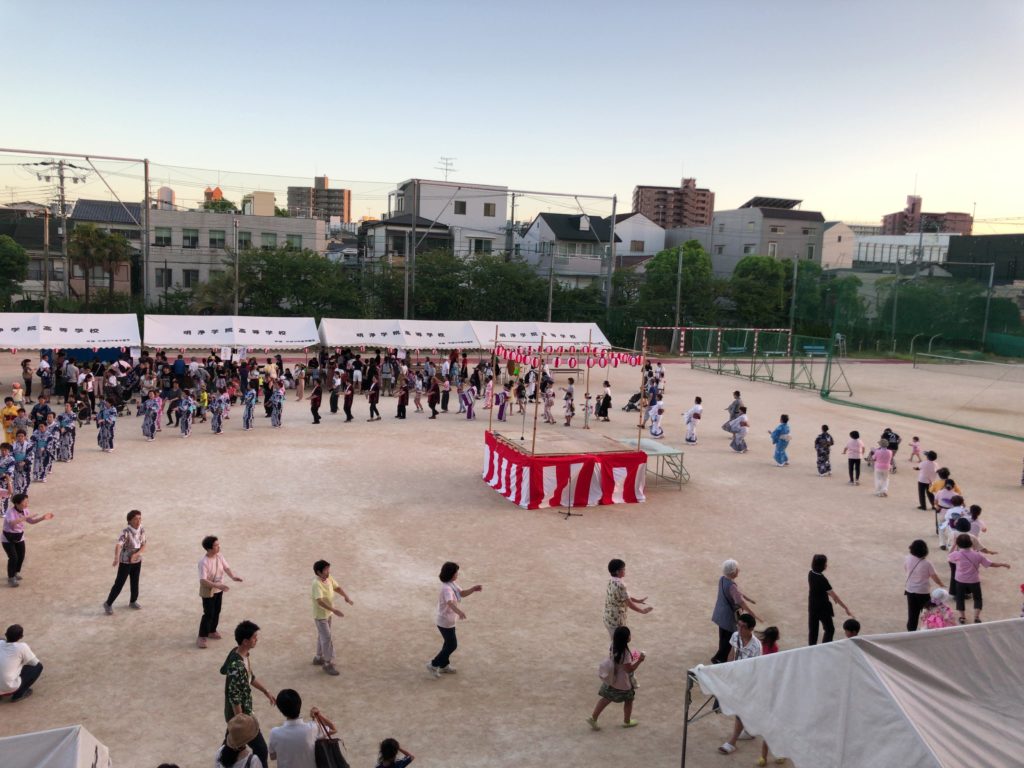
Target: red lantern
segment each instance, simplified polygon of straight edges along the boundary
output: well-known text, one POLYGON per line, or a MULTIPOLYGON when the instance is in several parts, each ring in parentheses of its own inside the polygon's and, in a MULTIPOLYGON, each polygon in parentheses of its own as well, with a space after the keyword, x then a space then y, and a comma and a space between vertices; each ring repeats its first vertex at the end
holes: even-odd
POLYGON ((125 349, 127 348, 123 346, 119 348, 121 353, 125 353, 127 350, 125 349))
POLYGON ((17 349, 15 348, 11 348, 11 354, 17 354, 17 349))
POLYGON ((93 347, 92 350, 93 353, 98 353, 98 349, 97 347, 93 347))
POLYGON ((533 357, 531 361, 531 365, 534 367, 539 367, 541 363, 540 359, 537 357, 533 357))
POLYGON ((549 345, 548 345, 545 351, 546 351, 547 354, 552 354, 554 350, 553 346, 549 345))
POLYGON ((594 358, 589 356, 586 358, 586 362, 587 368, 592 368, 594 367, 596 362, 594 358))
POLYGON ((559 355, 563 354, 564 350, 564 346, 558 346, 556 349, 556 353, 559 355))
POLYGON ((634 367, 638 364, 638 360, 637 356, 631 356, 629 360, 630 365, 634 367))
POLYGON ((613 359, 611 364, 613 368, 617 368, 619 364, 619 360, 616 358, 617 359, 613 359))
POLYGON ((599 367, 603 369, 607 367, 608 366, 608 362, 607 358, 601 357, 598 361, 599 367))
POLYGON ((568 361, 568 366, 570 369, 574 369, 578 366, 578 362, 576 358, 574 357, 570 357, 568 361))
POLYGON ((553 361, 553 365, 556 369, 557 368, 561 366, 561 358, 557 357, 555 357, 553 361))
POLYGON ((575 345, 571 345, 568 350, 570 354, 574 354, 576 353, 576 349, 575 345))

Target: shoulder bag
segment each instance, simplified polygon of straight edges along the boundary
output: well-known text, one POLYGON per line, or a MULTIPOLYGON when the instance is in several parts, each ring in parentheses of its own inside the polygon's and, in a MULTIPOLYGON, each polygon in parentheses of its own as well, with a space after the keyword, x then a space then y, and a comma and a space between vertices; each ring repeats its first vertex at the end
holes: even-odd
POLYGON ((339 739, 331 736, 326 725, 318 714, 313 718, 322 734, 316 739, 314 746, 314 756, 316 768, 349 768, 349 764, 343 753, 343 742, 339 739))

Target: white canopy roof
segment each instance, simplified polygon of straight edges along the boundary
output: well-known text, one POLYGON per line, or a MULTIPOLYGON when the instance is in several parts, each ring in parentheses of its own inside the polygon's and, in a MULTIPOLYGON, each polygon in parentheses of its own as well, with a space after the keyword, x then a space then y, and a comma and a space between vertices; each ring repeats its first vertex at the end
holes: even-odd
POLYGON ((497 325, 497 343, 509 345, 539 345, 543 339, 544 346, 564 347, 585 345, 589 342, 591 346, 610 348, 610 344, 600 328, 594 323, 503 322, 471 321, 473 329, 483 348, 492 347, 495 341, 495 329, 497 325))
POLYGON ((135 314, 15 313, 1 313, 0 318, 0 348, 21 349, 47 349, 104 348, 140 346, 140 339, 138 321, 135 314))
POLYGON ((764 736, 774 753, 789 757, 796 766, 812 768, 897 766, 908 768, 1021 765, 1021 716, 1024 711, 1024 664, 1020 663, 1024 639, 1024 618, 945 629, 864 637, 791 650, 749 660, 695 668, 693 672, 703 689, 717 697, 723 713, 739 715, 750 733, 764 736))
POLYGON ((75 725, 61 728, 0 738, 0 763, 6 768, 111 768, 108 748, 102 744, 83 726, 75 725))
POLYGON ((144 341, 147 345, 162 348, 210 348, 223 346, 242 347, 255 350, 266 349, 299 349, 317 346, 320 341, 313 318, 278 317, 156 315, 145 315, 144 341))

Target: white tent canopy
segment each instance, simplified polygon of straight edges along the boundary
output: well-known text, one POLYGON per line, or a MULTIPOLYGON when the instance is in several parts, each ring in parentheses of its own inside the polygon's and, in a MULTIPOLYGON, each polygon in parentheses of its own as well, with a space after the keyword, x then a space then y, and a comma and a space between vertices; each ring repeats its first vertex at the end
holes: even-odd
POLYGON ((607 348, 611 346, 601 329, 594 323, 503 322, 471 321, 473 329, 483 348, 489 348, 495 343, 518 346, 537 345, 543 340, 544 346, 562 347, 577 346, 589 344, 596 347, 607 348))
POLYGON ((788 756, 795 765, 811 768, 897 766, 904 768, 931 768, 937 766, 1006 766, 1022 764, 1021 716, 1024 711, 1024 664, 1020 663, 1024 639, 1024 618, 938 630, 863 637, 788 651, 748 660, 712 666, 697 666, 692 672, 704 690, 717 697, 723 712, 740 716, 748 732, 763 736, 775 754, 788 756))
POLYGON ((444 349, 489 349, 496 343, 519 346, 538 345, 543 337, 545 346, 564 347, 586 345, 589 337, 592 346, 609 348, 610 344, 598 325, 591 323, 557 323, 411 320, 384 319, 378 320, 325 318, 320 322, 319 331, 321 343, 328 347, 374 346, 421 350, 444 349))
POLYGON ((137 316, 133 314, 16 313, 0 313, 0 348, 19 349, 61 349, 131 347, 141 345, 137 316))
POLYGON ((225 346, 258 350, 304 349, 318 345, 320 341, 314 319, 305 317, 190 316, 184 315, 145 315, 144 338, 146 345, 161 348, 212 348, 225 346))
POLYGON ((112 765, 107 747, 102 744, 83 726, 75 725, 61 728, 0 738, 0 764, 5 768, 108 768, 112 765))

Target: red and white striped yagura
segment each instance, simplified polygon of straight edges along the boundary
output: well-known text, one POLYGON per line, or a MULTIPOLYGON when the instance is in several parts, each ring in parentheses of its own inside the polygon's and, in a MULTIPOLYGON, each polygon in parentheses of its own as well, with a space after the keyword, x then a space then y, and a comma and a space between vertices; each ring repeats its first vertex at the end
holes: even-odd
POLYGON ((629 451, 610 453, 586 453, 556 456, 532 455, 521 452, 498 439, 490 432, 485 432, 485 456, 482 479, 500 494, 524 509, 570 506, 577 507, 644 502, 645 478, 647 455, 641 451, 629 451))

